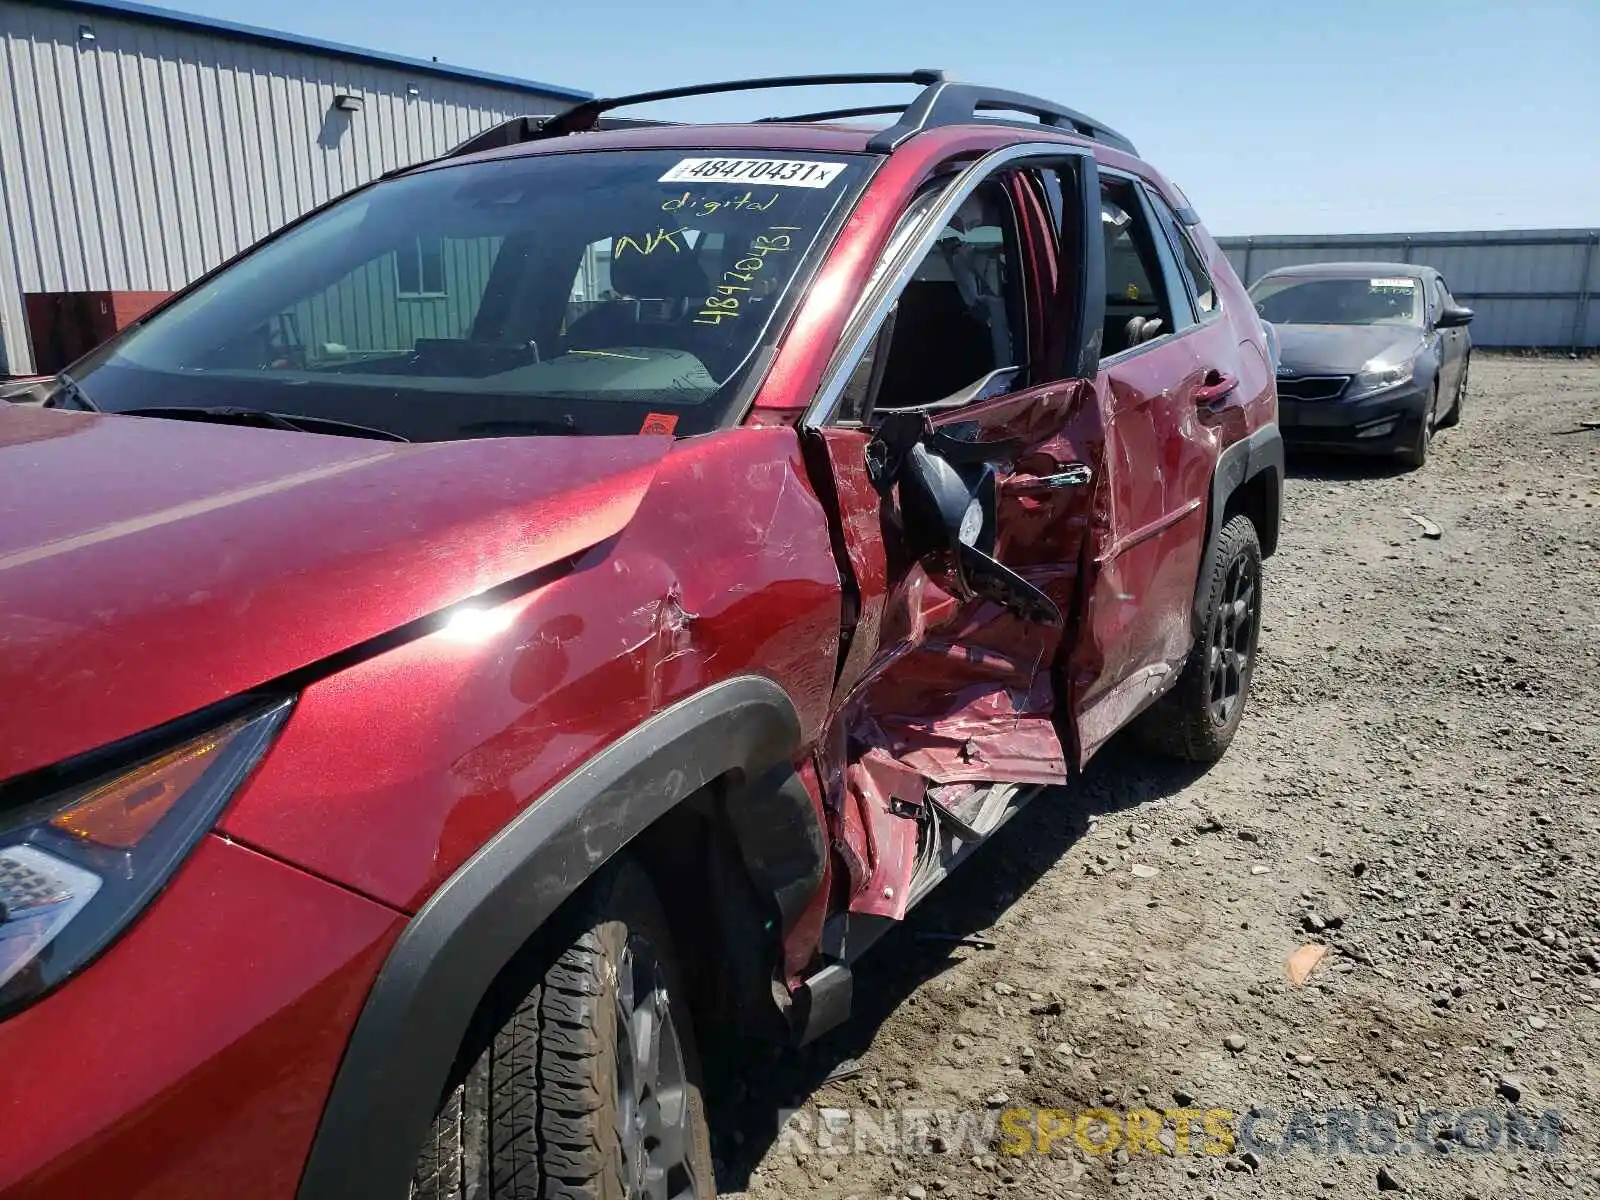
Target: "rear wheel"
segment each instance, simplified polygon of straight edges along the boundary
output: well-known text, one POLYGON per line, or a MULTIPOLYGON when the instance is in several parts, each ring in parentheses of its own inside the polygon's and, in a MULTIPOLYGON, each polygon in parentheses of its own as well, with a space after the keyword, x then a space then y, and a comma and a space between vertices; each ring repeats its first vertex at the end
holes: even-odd
POLYGON ((496 983, 481 1011, 413 1176, 413 1200, 710 1200, 715 1187, 690 1017, 668 927, 649 879, 638 866, 623 859, 601 871, 496 983))
POLYGON ((1221 532, 1209 579, 1201 581, 1205 626, 1192 649, 1176 685, 1139 718, 1135 728, 1144 744, 1159 752, 1200 763, 1213 763, 1222 757, 1235 734, 1246 705, 1255 662, 1261 618, 1262 557, 1257 530, 1247 515, 1230 518, 1221 532))

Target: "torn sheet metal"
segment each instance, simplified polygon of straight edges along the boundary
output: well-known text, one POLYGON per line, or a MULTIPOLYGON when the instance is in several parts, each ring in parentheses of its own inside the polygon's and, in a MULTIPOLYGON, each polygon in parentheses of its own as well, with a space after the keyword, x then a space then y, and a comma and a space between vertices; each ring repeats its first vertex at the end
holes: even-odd
POLYGON ((868 835, 871 852, 871 867, 863 888, 850 905, 852 911, 900 920, 905 916, 912 878, 916 867, 920 823, 923 814, 925 782, 918 772, 875 748, 851 765, 848 774, 849 796, 868 835))

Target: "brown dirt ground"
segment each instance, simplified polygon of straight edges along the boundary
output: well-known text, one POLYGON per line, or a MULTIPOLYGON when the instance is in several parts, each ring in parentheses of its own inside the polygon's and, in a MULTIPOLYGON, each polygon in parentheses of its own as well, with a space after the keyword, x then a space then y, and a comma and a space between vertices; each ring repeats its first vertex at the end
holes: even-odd
POLYGON ((1265 629, 1250 711, 1227 758, 1205 773, 1157 762, 1114 743, 1074 787, 1041 797, 876 948, 856 976, 856 1016, 806 1051, 751 1052, 712 1096, 723 1195, 751 1197, 1340 1197, 1373 1195, 1390 1182, 1411 1195, 1446 1198, 1600 1196, 1600 1073, 1589 1050, 1600 1028, 1600 460, 1600 433, 1578 425, 1600 417, 1600 362, 1478 354, 1462 425, 1439 434, 1430 463, 1416 474, 1362 462, 1291 462, 1282 546, 1267 568, 1265 629), (948 1151, 829 1154, 775 1138, 779 1110, 967 1110, 976 1121, 1003 1108, 1176 1108, 1175 1090, 1243 1119, 1256 1105, 1266 1141, 1283 1139, 1290 1110, 1307 1110, 1301 1145, 1254 1158, 1203 1153, 1199 1130, 1188 1154, 1089 1155, 1067 1138, 1045 1155, 976 1154, 960 1142, 948 1151), (1433 1148, 1410 1132, 1419 1111, 1485 1109, 1507 1122, 1514 1107, 1531 1120, 1552 1109, 1565 1121, 1558 1152, 1433 1148), (1325 1153, 1325 1111, 1375 1107, 1397 1113, 1405 1154, 1325 1153), (1332 948, 1303 987, 1286 979, 1286 959, 1308 942, 1332 948), (995 949, 956 948, 917 935, 982 932, 995 949), (851 1058, 860 1074, 830 1084, 825 1076, 851 1058), (1429 540, 1408 511, 1436 522, 1443 537, 1429 540))

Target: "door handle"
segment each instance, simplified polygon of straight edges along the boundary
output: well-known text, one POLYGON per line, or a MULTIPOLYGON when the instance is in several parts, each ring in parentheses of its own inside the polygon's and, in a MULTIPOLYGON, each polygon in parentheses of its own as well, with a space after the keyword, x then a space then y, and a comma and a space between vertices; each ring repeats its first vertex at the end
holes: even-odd
POLYGON ((1093 477, 1092 469, 1087 465, 1079 463, 1072 463, 1064 466, 1059 470, 1049 475, 1018 479, 1017 484, 1020 491, 1030 492, 1087 485, 1093 477))
POLYGON ((1218 403, 1233 393, 1238 388, 1238 380, 1232 376, 1217 370, 1213 369, 1207 372, 1201 385, 1194 390, 1193 398, 1196 405, 1210 405, 1218 403))

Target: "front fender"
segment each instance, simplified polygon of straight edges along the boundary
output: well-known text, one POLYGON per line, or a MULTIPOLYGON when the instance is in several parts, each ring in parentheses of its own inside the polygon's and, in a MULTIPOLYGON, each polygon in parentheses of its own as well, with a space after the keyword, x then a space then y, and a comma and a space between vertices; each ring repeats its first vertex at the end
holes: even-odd
POLYGON ((379 974, 349 1042, 300 1183, 300 1200, 386 1200, 405 1195, 413 1164, 477 1005, 495 977, 536 929, 601 866, 675 805, 731 771, 753 776, 793 757, 801 742, 801 719, 784 689, 763 676, 741 675, 711 686, 657 713, 531 804, 451 876, 409 923, 379 974))

